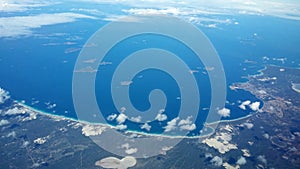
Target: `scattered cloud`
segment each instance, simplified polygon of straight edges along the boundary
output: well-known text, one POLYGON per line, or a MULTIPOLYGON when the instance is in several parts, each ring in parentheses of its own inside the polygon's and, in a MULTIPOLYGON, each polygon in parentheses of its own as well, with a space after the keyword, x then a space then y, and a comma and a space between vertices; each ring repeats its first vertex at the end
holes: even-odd
POLYGON ((94 17, 90 16, 81 14, 73 13, 54 13, 52 14, 42 14, 26 16, 1 17, 0 18, 0 38, 3 37, 10 37, 29 36, 33 34, 33 33, 32 29, 41 28, 42 26, 53 25, 57 24, 73 22, 79 19, 97 19, 94 17))
POLYGON ((120 113, 116 119, 116 120, 118 123, 119 124, 123 124, 126 120, 128 118, 125 114, 121 113, 120 113))
POLYGON ((223 162, 222 158, 218 156, 214 156, 216 157, 213 157, 210 161, 213 165, 218 167, 222 166, 223 162))
POLYGON ((267 163, 267 161, 264 155, 259 155, 257 158, 257 160, 261 162, 266 165, 267 163))
POLYGON ((154 120, 163 121, 167 120, 167 115, 161 113, 157 114, 158 115, 154 118, 156 119, 154 120))
POLYGON ((241 149, 242 153, 243 151, 243 156, 248 157, 252 156, 251 155, 249 150, 247 149, 241 149))
POLYGON ((0 126, 2 126, 6 125, 10 123, 8 120, 2 120, 4 119, 0 120, 0 126))
POLYGON ((144 130, 150 131, 151 130, 151 126, 147 123, 143 124, 141 127, 141 129, 146 129, 144 130))
POLYGON ((267 139, 271 138, 269 137, 271 136, 267 133, 263 134, 263 137, 267 139))
POLYGON ((130 120, 134 122, 139 123, 141 122, 142 118, 141 116, 136 116, 138 117, 131 117, 130 120))
POLYGON ((0 88, 0 104, 3 104, 6 100, 10 98, 9 94, 10 93, 4 90, 5 89, 0 88))
POLYGON ((192 116, 188 116, 187 119, 183 119, 179 121, 178 125, 181 131, 182 130, 186 130, 191 131, 196 129, 196 126, 193 122, 192 124, 191 118, 192 120, 192 116))
POLYGON ((166 155, 167 151, 171 150, 173 147, 174 146, 166 146, 161 148, 163 149, 159 152, 163 155, 166 155))
POLYGON ((115 118, 116 120, 117 114, 112 114, 108 116, 107 119, 109 121, 113 121, 115 118))
POLYGON ((212 138, 207 138, 201 142, 206 144, 210 147, 212 147, 219 151, 219 153, 224 154, 229 151, 233 149, 238 149, 237 145, 235 144, 230 143, 232 137, 229 133, 221 132, 223 133, 218 133, 212 138))
POLYGON ((217 113, 222 117, 230 117, 230 109, 226 108, 223 108, 219 110, 218 111, 217 113))
POLYGON ((236 164, 239 165, 245 165, 247 161, 246 161, 245 157, 242 157, 242 156, 237 160, 236 164))
POLYGON ((251 102, 250 100, 245 100, 247 101, 242 102, 239 106, 241 109, 246 110, 246 106, 248 106, 252 103, 251 102))
POLYGON ((128 148, 130 149, 126 149, 125 152, 126 154, 130 155, 135 153, 139 150, 136 148, 128 148))
POLYGON ((109 157, 102 159, 98 161, 96 161, 95 165, 104 168, 109 168, 122 169, 126 169, 135 166, 137 162, 135 158, 130 156, 127 156, 122 159, 121 160, 115 157, 109 157))
POLYGON ((246 1, 242 0, 230 0, 226 1, 218 0, 208 2, 204 0, 193 0, 185 1, 165 0, 159 1, 148 0, 144 0, 143 3, 138 3, 137 1, 123 0, 114 1, 100 0, 78 0, 88 2, 97 3, 124 4, 133 8, 126 10, 122 11, 129 14, 166 14, 178 16, 189 16, 202 15, 206 16, 215 15, 233 15, 237 14, 244 15, 257 15, 259 16, 266 15, 283 18, 287 19, 300 20, 300 5, 297 1, 269 0, 250 0, 246 1))
POLYGON ((127 125, 120 124, 115 127, 117 130, 123 130, 127 129, 127 125))
POLYGON ((255 103, 252 103, 248 106, 254 111, 258 111, 259 110, 260 102, 253 102, 255 103))
POLYGON ((3 114, 6 115, 19 115, 24 114, 27 112, 24 110, 20 109, 16 107, 13 108, 8 110, 3 114))
POLYGON ((165 128, 164 132, 169 132, 175 129, 176 129, 177 125, 177 121, 180 119, 178 117, 171 120, 172 121, 167 122, 167 126, 163 127, 165 128))
POLYGON ((6 137, 11 137, 15 138, 16 136, 16 132, 14 131, 11 132, 6 135, 6 137))
POLYGON ((137 152, 138 150, 139 149, 130 147, 129 143, 124 143, 126 144, 121 145, 121 148, 125 149, 125 153, 131 155, 129 154, 133 154, 137 152))
POLYGON ((103 132, 104 132, 106 128, 102 126, 98 125, 91 125, 87 124, 83 126, 82 129, 82 134, 86 136, 92 136, 101 135, 102 133, 103 132))
POLYGON ((39 144, 39 145, 43 144, 47 141, 45 137, 41 138, 38 138, 33 141, 35 144, 39 144))
POLYGON ((254 127, 254 124, 252 123, 246 122, 242 124, 244 125, 243 126, 247 127, 247 129, 250 129, 254 127))
POLYGON ((16 0, 2 0, 0 3, 0 12, 23 12, 31 9, 45 6, 49 6, 55 4, 59 3, 57 2, 55 2, 55 3, 48 0, 24 0, 20 1, 16 0))
POLYGON ((89 66, 82 68, 74 71, 74 72, 79 73, 93 73, 97 72, 97 68, 94 68, 90 66, 89 66))
POLYGON ((132 81, 123 81, 119 83, 123 86, 128 86, 134 82, 132 81))
POLYGON ((180 126, 180 129, 183 130, 191 131, 196 129, 196 125, 194 124, 186 124, 188 125, 184 125, 180 126))

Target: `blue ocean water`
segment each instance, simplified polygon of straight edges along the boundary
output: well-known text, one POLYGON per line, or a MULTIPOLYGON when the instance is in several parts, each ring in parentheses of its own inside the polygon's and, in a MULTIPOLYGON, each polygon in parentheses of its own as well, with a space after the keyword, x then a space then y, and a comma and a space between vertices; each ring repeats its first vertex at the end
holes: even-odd
MULTIPOLYGON (((49 113, 76 118, 72 100, 72 76, 75 63, 81 47, 92 34, 107 22, 99 21, 95 22, 84 20, 77 22, 58 25, 48 26, 35 30, 35 36, 15 39, 0 39, 0 86, 9 91, 15 100, 24 100, 28 105, 49 113)), ((245 76, 255 74, 267 64, 272 64, 290 67, 299 67, 299 55, 298 44, 300 44, 299 22, 295 21, 265 16, 261 17, 253 16, 234 16, 239 21, 239 25, 227 25, 217 29, 199 27, 213 43, 223 63, 228 86, 233 83, 246 81, 245 76)), ((99 103, 101 110, 108 115, 118 111, 114 107, 107 87, 110 83, 109 79, 118 63, 131 52, 149 47, 156 47, 170 50, 179 55, 191 68, 199 70, 199 73, 195 73, 201 94, 200 112, 208 113, 206 109, 210 104, 210 85, 202 63, 198 61, 191 51, 179 43, 168 38, 148 35, 134 37, 123 42, 109 53, 106 60, 114 63, 99 70, 96 83, 96 91, 98 99, 105 98, 105 102, 99 103), (131 44, 136 41, 137 46, 131 44), (133 48, 126 48, 129 44, 133 48)), ((151 90, 157 88, 163 89, 168 97, 166 112, 170 118, 175 117, 180 105, 178 97, 179 91, 174 79, 163 72, 156 70, 143 71, 133 79, 134 83, 130 87, 130 96, 137 109, 142 110, 149 108, 148 95, 151 90)), ((238 108, 238 101, 250 100, 257 101, 259 100, 246 91, 232 91, 228 88, 227 95, 228 104, 225 106, 231 110, 231 116, 223 119, 234 119, 248 115, 251 111, 244 111, 238 108)), ((199 116, 196 122, 198 128, 196 133, 201 129, 201 125, 206 116, 199 116)), ((129 129, 138 130, 136 126, 128 122, 129 129)), ((162 132, 154 127, 152 132, 157 133, 162 132)))

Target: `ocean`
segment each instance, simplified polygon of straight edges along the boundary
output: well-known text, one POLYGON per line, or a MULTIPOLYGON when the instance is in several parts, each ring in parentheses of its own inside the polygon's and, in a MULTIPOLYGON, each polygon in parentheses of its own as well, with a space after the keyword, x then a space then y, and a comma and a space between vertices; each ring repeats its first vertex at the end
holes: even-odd
MULTIPOLYGON (((73 105, 72 96, 72 77, 76 60, 82 46, 94 32, 107 23, 103 21, 93 21, 81 20, 77 22, 48 26, 35 30, 34 36, 11 39, 0 39, 0 87, 10 92, 12 99, 23 101, 27 105, 48 113, 77 119, 73 105)), ((255 74, 267 64, 273 64, 288 67, 299 67, 299 55, 298 44, 300 44, 299 22, 295 21, 265 16, 263 17, 241 15, 234 17, 240 24, 224 25, 219 28, 200 27, 216 48, 224 67, 228 86, 234 83, 247 81, 247 76, 255 74)), ((207 109, 210 105, 210 83, 204 66, 188 48, 178 42, 166 37, 148 34, 130 38, 114 47, 104 60, 113 64, 101 67, 97 73, 96 86, 96 94, 99 106, 105 117, 119 111, 114 107, 109 88, 112 75, 119 62, 132 52, 151 47, 166 49, 176 54, 194 70, 198 71, 194 75, 198 83, 200 92, 199 115, 196 121, 197 129, 190 134, 197 135, 202 128, 206 117, 207 109)), ((152 69, 138 73, 130 87, 130 97, 137 110, 146 111, 150 106, 148 99, 149 91, 158 88, 164 90, 168 100, 166 111, 168 118, 162 125, 166 124, 170 120, 176 117, 180 106, 180 92, 175 80, 163 71, 152 69)), ((231 120, 246 116, 253 112, 249 110, 243 110, 238 107, 241 101, 249 100, 253 102, 260 101, 248 92, 242 91, 231 91, 228 87, 227 94, 227 102, 226 107, 231 110, 230 116, 222 119, 231 120)), ((157 122, 151 122, 152 129, 150 133, 162 133, 164 129, 157 127, 157 122)), ((139 126, 127 121, 128 129, 140 131, 139 126)), ((110 122, 114 126, 118 123, 110 122)))

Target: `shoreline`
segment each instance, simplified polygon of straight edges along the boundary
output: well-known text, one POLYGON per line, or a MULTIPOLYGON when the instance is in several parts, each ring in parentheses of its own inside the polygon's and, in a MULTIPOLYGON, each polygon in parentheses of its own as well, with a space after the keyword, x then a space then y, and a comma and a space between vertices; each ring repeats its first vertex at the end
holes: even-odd
MULTIPOLYGON (((216 125, 217 126, 222 123, 234 122, 238 121, 243 120, 252 116, 258 112, 253 113, 249 114, 246 116, 230 120, 222 120, 214 122, 204 124, 204 128, 209 128, 213 131, 206 134, 203 134, 191 136, 186 136, 188 135, 182 136, 176 136, 161 134, 152 134, 139 131, 135 131, 131 130, 124 131, 125 134, 136 134, 144 136, 157 137, 167 138, 172 139, 195 139, 208 137, 215 133, 216 128, 212 127, 212 126, 216 125)), ((74 118, 68 117, 61 115, 57 115, 46 112, 42 110, 40 110, 25 104, 18 101, 14 101, 18 106, 23 107, 41 115, 43 115, 47 116, 51 118, 57 118, 63 120, 67 120, 80 123, 86 125, 98 125, 109 128, 110 129, 115 129, 116 131, 116 126, 111 125, 107 124, 100 123, 96 123, 85 121, 79 120, 74 118)))

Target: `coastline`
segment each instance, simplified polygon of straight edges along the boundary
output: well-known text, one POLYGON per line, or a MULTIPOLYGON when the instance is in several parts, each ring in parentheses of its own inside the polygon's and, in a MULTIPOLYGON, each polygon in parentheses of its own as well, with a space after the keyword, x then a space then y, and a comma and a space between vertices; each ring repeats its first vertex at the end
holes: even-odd
MULTIPOLYGON (((136 134, 144 136, 157 137, 173 139, 196 139, 208 137, 215 133, 215 129, 219 124, 224 123, 240 121, 250 117, 257 113, 256 112, 249 114, 246 116, 235 119, 229 120, 222 120, 214 122, 204 124, 204 127, 209 128, 213 131, 206 134, 202 134, 193 136, 186 136, 188 135, 182 136, 175 136, 163 134, 152 134, 139 131, 135 131, 131 130, 124 131, 125 134, 136 134)), ((23 107, 41 115, 43 115, 48 116, 48 117, 62 120, 66 120, 74 122, 77 122, 84 125, 97 125, 105 127, 110 129, 114 129, 117 130, 115 126, 107 124, 99 123, 95 123, 84 121, 69 117, 66 117, 62 115, 57 115, 46 112, 35 108, 25 104, 19 101, 14 101, 18 106, 23 107)))

